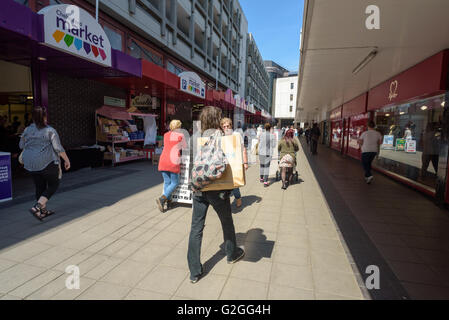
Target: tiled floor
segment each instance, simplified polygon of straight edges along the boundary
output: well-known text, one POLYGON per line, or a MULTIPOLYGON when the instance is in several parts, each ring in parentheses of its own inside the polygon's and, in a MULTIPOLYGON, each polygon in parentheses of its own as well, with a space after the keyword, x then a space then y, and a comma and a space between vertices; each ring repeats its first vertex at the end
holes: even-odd
POLYGON ((299 168, 303 182, 282 191, 278 182, 265 189, 258 181, 258 166, 249 168, 247 186, 242 189, 244 209, 235 210, 234 219, 238 242, 246 251, 245 259, 235 265, 228 265, 221 247, 223 240, 219 219, 211 208, 207 218, 202 247, 202 262, 207 273, 197 284, 190 284, 186 257, 192 209, 188 206, 180 206, 162 215, 157 209, 153 199, 161 193, 161 176, 149 162, 140 162, 118 168, 130 170, 128 175, 57 193, 50 204, 58 213, 42 223, 31 217, 27 210, 32 203, 28 201, 0 209, 0 291, 1 299, 260 299, 356 299, 369 298, 357 277, 352 259, 346 252, 318 183, 302 153, 299 168), (80 290, 68 290, 65 285, 69 274, 64 272, 69 264, 80 267, 80 290))
MULTIPOLYGON (((307 152, 309 161, 330 206, 336 221, 359 270, 364 270, 366 266, 380 264, 381 277, 384 276, 387 289, 380 293, 372 292, 375 298, 389 298, 394 296, 415 299, 449 299, 449 212, 436 206, 431 199, 381 174, 375 173, 372 185, 365 184, 361 165, 358 161, 342 156, 337 152, 320 145, 318 156, 312 156, 307 152)), ((303 141, 303 147, 307 146, 303 141)))

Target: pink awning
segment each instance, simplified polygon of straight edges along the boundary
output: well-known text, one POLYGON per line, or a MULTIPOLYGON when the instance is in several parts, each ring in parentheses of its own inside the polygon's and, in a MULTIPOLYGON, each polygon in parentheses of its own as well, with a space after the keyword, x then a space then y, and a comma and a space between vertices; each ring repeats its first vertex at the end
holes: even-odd
POLYGON ((98 114, 111 119, 124 120, 132 120, 132 116, 151 117, 156 117, 158 116, 154 114, 138 113, 134 113, 136 112, 131 113, 127 112, 126 108, 120 107, 102 106, 102 107, 96 110, 97 114, 98 114))

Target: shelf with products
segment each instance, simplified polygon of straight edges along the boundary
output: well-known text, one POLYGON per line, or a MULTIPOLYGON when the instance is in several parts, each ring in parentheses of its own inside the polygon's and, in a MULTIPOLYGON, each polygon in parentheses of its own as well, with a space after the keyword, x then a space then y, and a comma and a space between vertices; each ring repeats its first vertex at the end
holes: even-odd
POLYGON ((155 117, 157 115, 134 112, 129 112, 124 108, 104 106, 96 111, 96 136, 97 144, 102 144, 106 146, 106 151, 104 154, 104 160, 110 160, 113 166, 116 164, 135 160, 148 159, 151 154, 151 148, 145 147, 144 117, 155 117))

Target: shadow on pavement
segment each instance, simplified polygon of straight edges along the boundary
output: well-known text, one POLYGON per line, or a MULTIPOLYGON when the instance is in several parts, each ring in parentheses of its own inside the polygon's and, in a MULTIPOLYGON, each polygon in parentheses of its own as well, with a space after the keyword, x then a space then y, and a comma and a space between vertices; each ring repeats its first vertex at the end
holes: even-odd
MULTIPOLYGON (((335 167, 340 168, 336 164, 344 164, 352 169, 354 168, 349 159, 345 159, 335 152, 319 144, 318 146, 319 156, 311 154, 310 150, 307 150, 305 140, 301 138, 301 143, 313 173, 319 184, 346 245, 348 250, 351 255, 363 283, 369 280, 371 273, 367 273, 367 267, 374 265, 382 270, 380 278, 380 289, 374 290, 369 290, 368 294, 370 295, 371 299, 380 300, 402 300, 410 298, 397 277, 368 235, 338 190, 339 185, 334 185, 330 176, 336 172, 335 167)), ((351 179, 352 174, 345 176, 345 179, 351 179)), ((344 175, 351 170, 345 169, 344 175)))
MULTIPOLYGON (((0 250, 16 244, 20 242, 46 232, 61 225, 68 223, 92 212, 115 204, 120 201, 144 191, 162 183, 163 179, 156 167, 147 162, 140 162, 113 168, 94 169, 77 180, 76 172, 67 175, 66 179, 71 181, 70 185, 61 183, 61 187, 50 201, 48 207, 56 213, 41 222, 35 219, 28 211, 35 202, 33 193, 24 194, 18 199, 0 205, 0 250)), ((137 207, 143 203, 136 203, 137 207)))
MULTIPOLYGON (((263 234, 263 230, 259 228, 249 230, 247 233, 237 233, 236 236, 238 246, 243 246, 245 251, 245 255, 242 261, 246 261, 250 262, 255 263, 259 261, 263 258, 271 258, 274 247, 275 242, 267 240, 267 237, 263 234)), ((224 258, 226 258, 224 243, 222 243, 218 252, 214 254, 211 258, 203 264, 204 271, 206 274, 212 271, 215 265, 220 262, 224 258)))
POLYGON ((236 214, 242 212, 246 207, 250 207, 252 204, 256 203, 260 203, 262 200, 262 198, 258 196, 252 195, 248 196, 243 196, 242 199, 242 206, 239 208, 236 207, 234 203, 233 210, 233 214, 236 214))

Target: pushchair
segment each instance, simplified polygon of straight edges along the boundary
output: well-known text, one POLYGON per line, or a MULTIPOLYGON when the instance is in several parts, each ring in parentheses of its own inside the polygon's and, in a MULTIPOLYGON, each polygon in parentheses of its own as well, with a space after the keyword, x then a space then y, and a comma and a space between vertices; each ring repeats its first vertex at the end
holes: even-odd
MULTIPOLYGON (((292 182, 296 182, 296 184, 299 180, 299 173, 297 169, 297 152, 295 152, 295 166, 294 164, 292 175, 293 175, 292 180, 292 182)), ((278 159, 278 168, 276 172, 276 181, 280 181, 281 179, 281 171, 279 167, 279 164, 281 159, 278 159)), ((288 178, 287 176, 287 181, 291 180, 290 179, 290 175, 288 178)))

